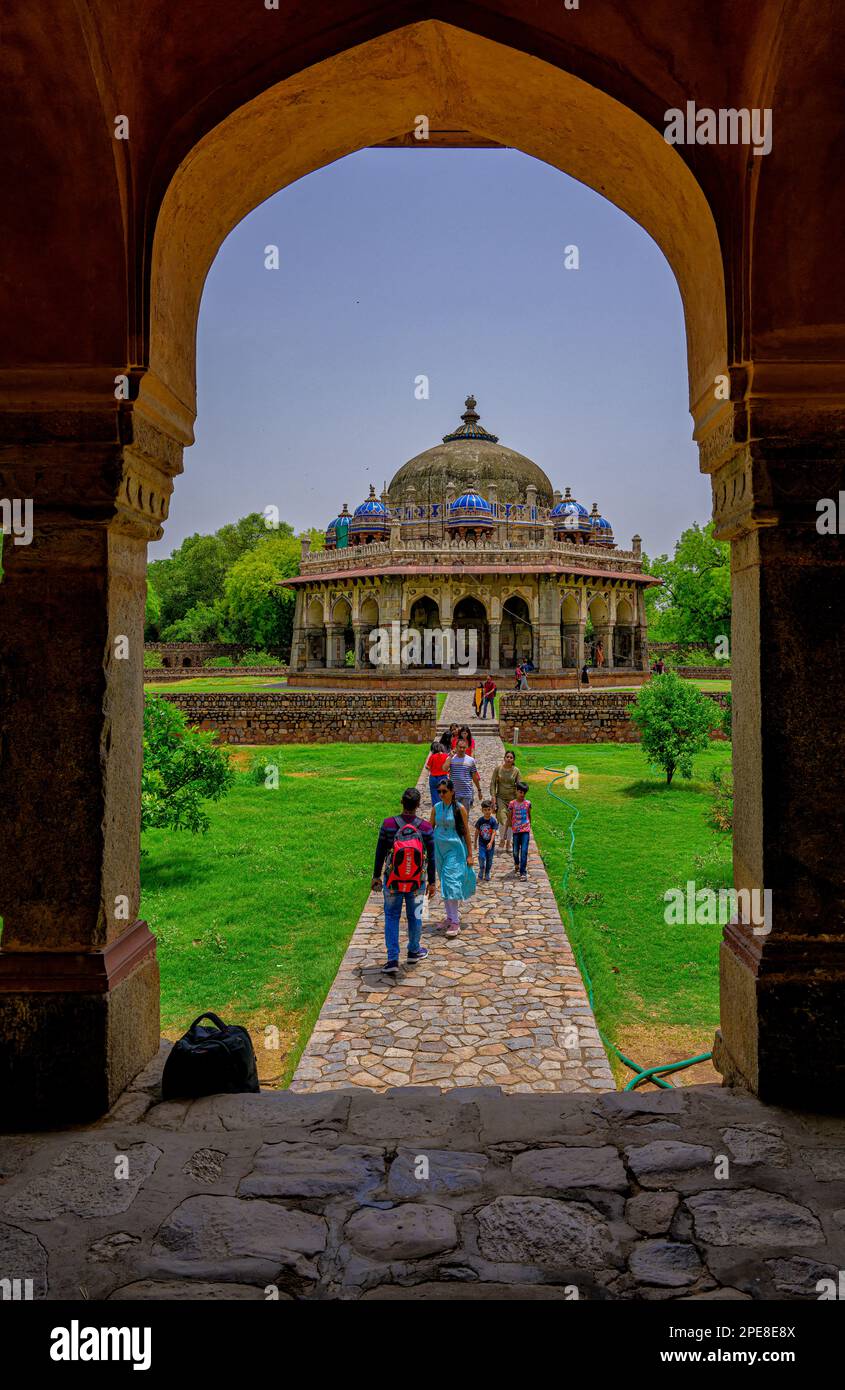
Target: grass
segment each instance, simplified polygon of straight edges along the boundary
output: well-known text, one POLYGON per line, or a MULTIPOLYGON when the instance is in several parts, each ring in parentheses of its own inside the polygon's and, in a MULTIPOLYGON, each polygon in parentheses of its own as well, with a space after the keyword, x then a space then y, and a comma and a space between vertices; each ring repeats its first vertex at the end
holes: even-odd
MULTIPOLYGON (((534 830, 568 931, 567 898, 563 888, 571 811, 545 793, 552 776, 546 769, 576 766, 580 777, 579 790, 568 790, 559 782, 554 789, 581 810, 575 828, 574 868, 568 884, 575 925, 573 947, 580 950, 593 984, 597 1022, 604 1035, 643 1065, 653 1065, 709 1050, 719 1015, 717 952, 723 929, 717 925, 668 926, 664 921, 664 891, 693 880, 698 888, 728 886, 732 883, 730 836, 712 831, 705 820, 711 801, 709 773, 731 756, 728 744, 714 743, 695 760, 695 779, 665 785, 665 778, 651 773, 639 745, 600 744, 520 748, 518 762, 532 788, 534 830)), ((678 1075, 681 1081, 717 1080, 710 1067, 700 1066, 678 1075)), ((611 1056, 619 1082, 632 1075, 611 1056)))
POLYGON ((157 937, 162 980, 162 1026, 167 1037, 179 1037, 197 1014, 208 1008, 252 1031, 263 1084, 288 1084, 368 895, 377 831, 382 818, 397 808, 400 791, 416 782, 425 749, 410 744, 380 744, 374 747, 334 744, 230 751, 240 776, 226 799, 208 807, 212 826, 206 836, 156 830, 145 833, 142 866, 142 914, 157 937), (274 791, 250 779, 246 769, 254 753, 279 766, 279 787, 274 791))
POLYGON ((187 677, 183 680, 171 681, 156 681, 152 672, 152 678, 145 680, 145 690, 156 692, 172 691, 178 693, 202 692, 217 693, 224 692, 243 693, 265 689, 289 688, 286 679, 280 676, 258 677, 244 677, 240 678, 212 676, 187 677))

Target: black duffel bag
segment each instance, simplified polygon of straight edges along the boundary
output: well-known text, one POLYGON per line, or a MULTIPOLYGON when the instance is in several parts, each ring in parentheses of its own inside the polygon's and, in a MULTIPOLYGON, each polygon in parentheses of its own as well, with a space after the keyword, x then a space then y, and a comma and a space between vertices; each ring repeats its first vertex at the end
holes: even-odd
POLYGON ((255 1052, 248 1031, 240 1025, 226 1025, 215 1013, 207 1012, 195 1019, 187 1032, 172 1048, 165 1063, 162 1080, 162 1100, 194 1098, 220 1093, 259 1092, 255 1052), (203 1019, 210 1019, 216 1027, 208 1028, 199 1026, 203 1019))

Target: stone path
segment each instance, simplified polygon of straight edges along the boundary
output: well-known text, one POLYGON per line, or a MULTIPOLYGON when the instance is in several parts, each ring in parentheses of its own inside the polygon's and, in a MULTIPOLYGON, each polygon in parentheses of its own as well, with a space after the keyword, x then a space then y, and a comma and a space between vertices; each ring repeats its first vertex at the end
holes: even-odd
MULTIPOLYGON (((392 977, 384 976, 383 909, 379 895, 370 896, 290 1086, 299 1093, 361 1086, 379 1091, 410 1084, 432 1084, 442 1088, 492 1084, 507 1092, 553 1092, 615 1089, 611 1071, 543 863, 532 838, 526 884, 513 877, 511 855, 498 850, 490 883, 481 886, 462 912, 462 934, 452 941, 425 925, 422 939, 431 952, 427 960, 392 977)), ((440 722, 471 723, 477 733, 476 757, 485 794, 504 749, 499 736, 469 717, 472 699, 467 691, 448 695, 440 722)), ((443 919, 440 896, 431 901, 430 923, 443 919)), ((418 782, 428 809, 428 777, 423 771, 418 782)))

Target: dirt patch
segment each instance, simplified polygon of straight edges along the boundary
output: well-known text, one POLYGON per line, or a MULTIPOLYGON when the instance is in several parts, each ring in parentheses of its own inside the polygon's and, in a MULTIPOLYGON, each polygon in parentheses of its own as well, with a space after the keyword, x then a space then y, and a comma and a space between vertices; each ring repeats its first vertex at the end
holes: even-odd
MULTIPOLYGON (((679 1061, 711 1050, 713 1041, 713 1029, 673 1025, 654 1024, 628 1026, 615 1036, 613 1041, 631 1060, 644 1067, 679 1061)), ((676 1086, 686 1086, 704 1084, 720 1084, 722 1078, 712 1065, 711 1060, 669 1075, 666 1079, 676 1086)), ((618 1086, 622 1089, 634 1074, 611 1053, 611 1063, 618 1086)), ((641 1091, 660 1089, 651 1083, 642 1083, 641 1091)))
MULTIPOLYGON (((238 1024, 248 1029, 255 1051, 259 1083, 262 1088, 277 1088, 286 1072, 288 1057, 298 1041, 301 1021, 300 1015, 273 1014, 272 1010, 258 1011, 245 1015, 236 1008, 224 1008, 220 1013, 220 1017, 229 1024, 238 1024)), ((170 1028, 161 1030, 163 1036, 174 1043, 184 1035, 184 1029, 170 1028)), ((205 1026, 211 1026, 208 1020, 205 1026)))

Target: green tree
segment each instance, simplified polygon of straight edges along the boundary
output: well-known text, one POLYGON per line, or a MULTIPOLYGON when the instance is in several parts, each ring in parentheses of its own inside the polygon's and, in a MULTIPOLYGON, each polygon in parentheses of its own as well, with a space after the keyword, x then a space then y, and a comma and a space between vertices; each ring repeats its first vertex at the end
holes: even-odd
POLYGON ((153 828, 186 829, 194 833, 207 831, 211 822, 201 802, 219 800, 233 785, 234 777, 225 748, 215 744, 215 734, 189 726, 183 713, 169 701, 158 697, 146 697, 144 710, 143 764, 141 800, 141 831, 153 828))
POLYGON ((631 718, 640 731, 642 747, 648 758, 665 769, 668 786, 676 770, 685 778, 692 777, 692 760, 695 754, 707 748, 715 712, 712 703, 694 685, 672 673, 665 673, 642 686, 636 701, 631 705, 631 718))
POLYGON ((145 627, 144 632, 145 640, 154 641, 158 639, 161 614, 161 605, 159 595, 148 579, 146 585, 145 627))
POLYGON ((293 535, 281 536, 277 533, 237 559, 227 574, 224 588, 229 628, 233 635, 233 640, 246 642, 260 648, 281 647, 286 654, 290 649, 295 601, 294 590, 280 588, 280 581, 299 573, 300 543, 293 535))
POLYGON ((718 636, 730 634, 731 613, 730 548, 728 543, 715 539, 711 522, 702 527, 697 523, 683 532, 671 559, 665 554, 652 559, 643 555, 644 570, 662 580, 662 587, 649 586, 645 597, 650 639, 703 646, 712 654, 718 636))
POLYGON ((169 557, 153 562, 149 567, 150 578, 160 597, 162 631, 166 631, 197 607, 201 611, 214 606, 222 592, 226 575, 231 567, 240 557, 271 538, 292 538, 294 529, 287 523, 280 523, 277 528, 268 529, 264 514, 252 513, 236 522, 225 525, 212 535, 194 535, 186 538, 169 557))

